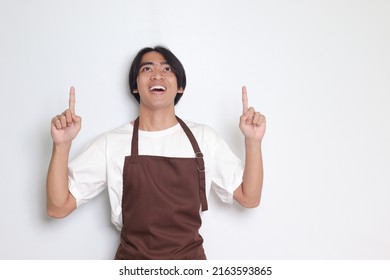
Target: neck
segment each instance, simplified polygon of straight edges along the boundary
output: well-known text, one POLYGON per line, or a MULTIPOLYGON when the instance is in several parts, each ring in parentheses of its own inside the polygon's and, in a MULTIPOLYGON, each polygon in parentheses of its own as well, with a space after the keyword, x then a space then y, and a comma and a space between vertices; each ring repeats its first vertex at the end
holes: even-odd
POLYGON ((141 105, 140 110, 139 125, 139 129, 145 131, 158 131, 167 129, 177 124, 178 123, 175 114, 174 108, 166 110, 159 110, 153 111, 145 109, 141 105))

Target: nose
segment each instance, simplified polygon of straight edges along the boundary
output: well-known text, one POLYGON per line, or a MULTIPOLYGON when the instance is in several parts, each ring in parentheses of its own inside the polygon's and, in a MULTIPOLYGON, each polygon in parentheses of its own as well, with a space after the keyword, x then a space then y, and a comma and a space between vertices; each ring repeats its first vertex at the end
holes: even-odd
POLYGON ((154 72, 153 70, 153 73, 151 77, 152 80, 159 80, 164 79, 164 76, 161 69, 157 68, 157 70, 156 68, 154 72))

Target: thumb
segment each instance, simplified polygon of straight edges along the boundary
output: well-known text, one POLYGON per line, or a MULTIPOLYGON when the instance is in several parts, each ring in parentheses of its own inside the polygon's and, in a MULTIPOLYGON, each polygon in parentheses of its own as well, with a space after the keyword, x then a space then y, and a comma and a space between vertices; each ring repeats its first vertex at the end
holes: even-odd
POLYGON ((81 122, 82 118, 79 116, 75 114, 72 114, 72 120, 77 123, 81 122))

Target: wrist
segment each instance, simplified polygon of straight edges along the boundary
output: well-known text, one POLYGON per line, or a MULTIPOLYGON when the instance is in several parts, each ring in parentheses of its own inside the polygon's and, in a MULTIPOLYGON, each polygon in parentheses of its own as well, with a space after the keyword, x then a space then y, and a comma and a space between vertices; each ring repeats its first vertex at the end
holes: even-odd
POLYGON ((71 142, 58 143, 54 143, 53 141, 53 152, 65 153, 69 153, 71 146, 71 142))
POLYGON ((255 147, 253 148, 261 147, 262 140, 261 140, 250 138, 245 137, 245 145, 248 147, 255 147))

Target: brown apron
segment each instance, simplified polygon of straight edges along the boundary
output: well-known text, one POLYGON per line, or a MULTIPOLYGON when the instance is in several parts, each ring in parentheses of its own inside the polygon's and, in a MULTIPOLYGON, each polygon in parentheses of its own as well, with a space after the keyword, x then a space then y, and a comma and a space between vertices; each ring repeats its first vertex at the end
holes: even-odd
POLYGON ((123 186, 122 209, 123 226, 121 233, 121 241, 114 259, 206 259, 203 247, 203 240, 198 231, 201 225, 200 206, 203 211, 207 210, 207 203, 205 189, 205 170, 203 157, 196 140, 189 128, 182 120, 176 117, 191 143, 195 154, 194 158, 175 158, 156 156, 138 155, 138 139, 139 117, 134 122, 131 150, 131 155, 125 157, 123 173, 123 186))

